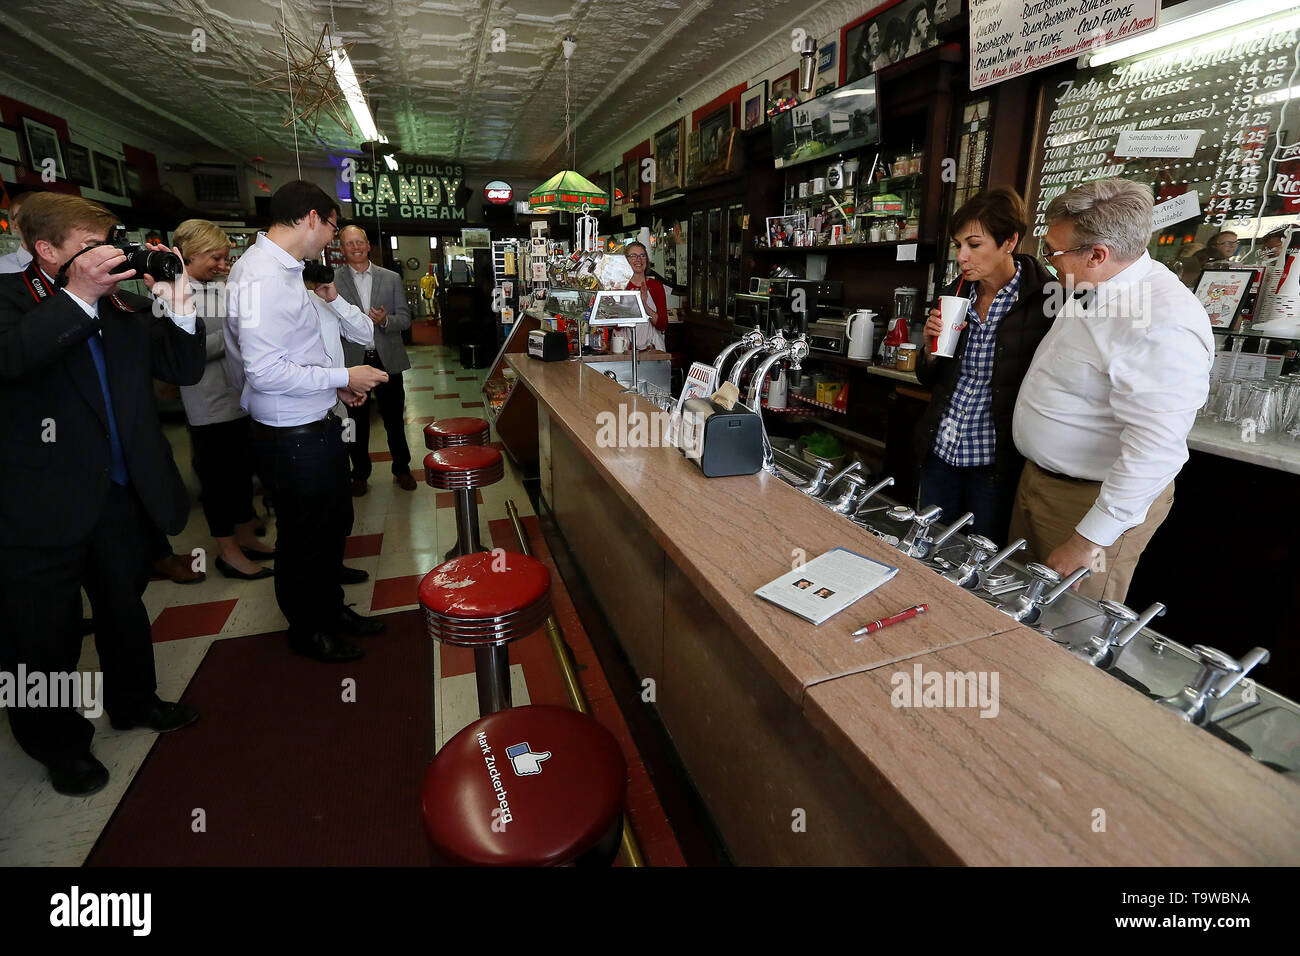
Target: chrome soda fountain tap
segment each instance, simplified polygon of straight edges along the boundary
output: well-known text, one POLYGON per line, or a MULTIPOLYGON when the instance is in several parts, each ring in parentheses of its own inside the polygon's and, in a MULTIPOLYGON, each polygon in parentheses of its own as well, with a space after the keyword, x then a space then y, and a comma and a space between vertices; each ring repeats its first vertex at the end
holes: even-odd
POLYGON ((1026 546, 1025 538, 1017 539, 995 555, 996 545, 987 537, 976 534, 968 535, 969 550, 966 558, 961 565, 946 572, 941 576, 965 589, 974 590, 980 586, 985 576, 1015 552, 1026 546))
POLYGON ((830 505, 831 510, 839 514, 849 516, 855 513, 865 499, 866 482, 856 474, 849 474, 844 479, 845 488, 839 499, 830 505))
POLYGON ((853 513, 852 517, 856 519, 858 514, 870 499, 886 487, 894 486, 894 479, 891 477, 886 477, 875 484, 866 490, 861 497, 858 508, 853 513))
POLYGON ((930 555, 934 556, 948 539, 952 537, 954 534, 974 520, 974 516, 972 512, 966 512, 949 526, 939 537, 930 542, 929 549, 930 555))
POLYGON ((813 476, 805 483, 799 486, 799 490, 812 497, 818 497, 827 488, 826 475, 829 468, 829 463, 823 460, 817 465, 817 469, 813 476))
POLYGON ((781 350, 786 347, 786 341, 779 331, 777 334, 748 349, 740 355, 727 380, 739 387, 745 365, 753 358, 760 353, 765 352, 769 353, 781 350))
POLYGON ((1020 623, 1032 625, 1038 621, 1042 608, 1051 606, 1059 597, 1075 583, 1090 574, 1090 569, 1082 566, 1063 579, 1052 568, 1036 563, 1030 563, 1025 566, 1031 577, 1023 592, 1009 602, 996 605, 998 609, 1020 623), (1053 589, 1044 596, 1043 591, 1050 585, 1054 585, 1053 589))
MULTIPOLYGON (((781 360, 788 360, 789 371, 800 371, 801 361, 809 355, 809 347, 805 335, 801 333, 795 340, 773 351, 760 365, 752 377, 747 396, 747 405, 753 410, 758 411, 762 387, 772 367, 781 360)), ((784 339, 779 335, 773 337, 772 344, 779 340, 784 344, 784 339)))
POLYGON ((1215 702, 1225 696, 1255 666, 1267 662, 1270 656, 1269 651, 1261 647, 1254 648, 1239 661, 1219 650, 1202 645, 1196 645, 1191 649, 1199 657, 1202 667, 1195 680, 1178 693, 1169 697, 1158 699, 1158 703, 1175 711, 1186 721, 1198 726, 1204 726, 1213 720, 1211 713, 1215 702))
POLYGON ((724 364, 737 349, 744 348, 748 349, 763 345, 765 338, 761 328, 756 325, 752 330, 744 333, 735 341, 727 345, 718 355, 713 365, 716 370, 716 380, 720 385, 724 372, 724 364))
POLYGON ((1074 656, 1104 670, 1114 667, 1122 651, 1143 627, 1156 617, 1165 614, 1166 606, 1159 602, 1154 603, 1139 615, 1121 603, 1102 598, 1098 603, 1106 616, 1100 629, 1086 640, 1069 645, 1068 649, 1074 656))
POLYGON ((834 474, 826 483, 823 493, 825 497, 829 497, 836 485, 842 480, 848 476, 861 471, 862 467, 861 461, 855 460, 834 474))
POLYGON ((898 549, 911 557, 923 559, 929 556, 932 542, 929 537, 929 530, 943 512, 939 506, 931 506, 920 513, 907 506, 896 506, 886 513, 887 518, 900 522, 912 521, 912 526, 898 544, 898 549))

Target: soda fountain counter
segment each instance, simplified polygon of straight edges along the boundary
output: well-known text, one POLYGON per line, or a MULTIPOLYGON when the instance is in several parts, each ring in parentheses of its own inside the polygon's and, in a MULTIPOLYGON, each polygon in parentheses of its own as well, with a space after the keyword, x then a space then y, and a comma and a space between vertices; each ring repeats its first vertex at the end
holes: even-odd
MULTIPOLYGON (((951 580, 773 474, 709 479, 675 447, 623 447, 636 416, 660 411, 582 362, 545 363, 509 354, 519 380, 537 399, 542 495, 561 533, 641 681, 653 680, 653 704, 736 862, 744 864, 1229 865, 1300 864, 1300 780, 1282 756, 1250 758, 1217 723, 1211 733, 1136 688, 1158 688, 1151 662, 1169 653, 1183 676, 1158 694, 1197 680, 1197 663, 1157 639, 1131 638, 1132 671, 1125 681, 1030 626, 1037 614, 1013 617, 958 584, 960 555, 949 564, 951 580), (753 591, 793 566, 839 546, 900 568, 893 580, 818 627, 758 598, 753 591), (933 672, 997 675, 996 707, 895 706, 899 682, 933 672), (855 642, 849 634, 863 623, 924 601, 930 612, 855 642)), ((1055 622, 1091 630, 1071 591, 1056 607, 1055 622)), ((1261 713, 1290 735, 1294 704, 1272 696, 1261 713)))

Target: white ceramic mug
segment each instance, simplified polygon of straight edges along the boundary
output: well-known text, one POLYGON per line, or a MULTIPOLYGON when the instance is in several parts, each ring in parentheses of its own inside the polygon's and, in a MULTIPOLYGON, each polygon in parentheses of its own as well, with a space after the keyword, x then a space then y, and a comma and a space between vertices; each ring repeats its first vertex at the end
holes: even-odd
POLYGON ((616 334, 611 339, 611 349, 614 354, 622 354, 626 353, 628 345, 626 337, 622 334, 616 334))

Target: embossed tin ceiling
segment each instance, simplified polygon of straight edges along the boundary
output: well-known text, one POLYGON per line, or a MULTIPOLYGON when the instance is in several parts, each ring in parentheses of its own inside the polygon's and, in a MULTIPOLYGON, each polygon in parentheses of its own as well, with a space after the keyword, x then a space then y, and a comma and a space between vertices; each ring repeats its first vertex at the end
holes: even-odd
MULTIPOLYGON (((375 75, 365 86, 380 128, 406 152, 447 157, 474 167, 493 167, 527 173, 546 173, 564 157, 564 73, 561 39, 568 34, 579 42, 569 69, 579 165, 674 101, 678 94, 727 65, 742 81, 769 63, 745 64, 745 57, 761 46, 778 59, 791 23, 825 4, 780 0, 303 0, 7 0, 0 15, 0 51, 8 70, 62 98, 88 106, 101 103, 105 115, 200 156, 222 147, 240 156, 290 162, 294 154, 293 129, 282 127, 288 96, 250 88, 284 62, 264 50, 280 44, 274 21, 283 19, 298 36, 313 44, 325 22, 333 22, 336 40, 355 44, 350 55, 357 72, 375 75), (195 30, 202 30, 203 50, 195 51, 195 30)), ((302 123, 297 130, 304 160, 354 147, 358 139, 324 117, 316 136, 302 123)))

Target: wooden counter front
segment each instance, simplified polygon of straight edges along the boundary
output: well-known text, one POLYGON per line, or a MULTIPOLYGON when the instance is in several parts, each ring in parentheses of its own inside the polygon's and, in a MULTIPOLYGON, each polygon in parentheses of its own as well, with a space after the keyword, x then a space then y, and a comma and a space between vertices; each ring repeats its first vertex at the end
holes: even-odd
POLYGON ((521 383, 537 395, 553 467, 556 518, 639 674, 654 678, 661 717, 738 863, 1188 864, 1300 863, 1300 788, 1208 734, 1182 723, 1117 680, 1088 666, 779 480, 767 474, 709 480, 674 447, 617 447, 633 413, 660 411, 579 362, 546 363, 510 355, 521 383), (754 596, 752 592, 793 565, 839 545, 901 567, 894 580, 818 628, 754 596), (891 676, 920 661, 926 670, 999 672, 999 717, 988 719, 972 708, 895 708, 890 704, 891 676), (931 613, 856 643, 849 634, 860 623, 924 601, 931 613), (791 835, 791 813, 807 813, 808 831, 791 835), (1092 830, 1097 809, 1106 814, 1106 832, 1092 830))

